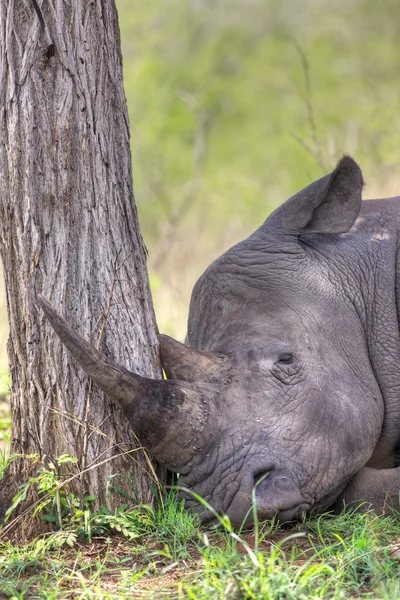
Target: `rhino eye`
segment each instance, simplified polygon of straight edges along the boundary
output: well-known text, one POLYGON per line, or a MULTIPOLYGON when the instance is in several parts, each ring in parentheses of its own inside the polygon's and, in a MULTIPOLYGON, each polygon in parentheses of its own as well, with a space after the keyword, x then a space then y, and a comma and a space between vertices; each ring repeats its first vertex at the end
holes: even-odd
POLYGON ((291 364, 293 361, 293 355, 289 353, 284 353, 279 356, 278 362, 282 364, 291 364))

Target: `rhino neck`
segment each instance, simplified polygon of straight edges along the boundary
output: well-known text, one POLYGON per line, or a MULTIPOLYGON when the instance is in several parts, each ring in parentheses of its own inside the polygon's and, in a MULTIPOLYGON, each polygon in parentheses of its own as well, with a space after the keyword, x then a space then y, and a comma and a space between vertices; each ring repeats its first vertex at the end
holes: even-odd
POLYGON ((385 413, 381 435, 372 459, 372 466, 377 462, 383 462, 384 466, 397 466, 396 449, 400 447, 400 371, 399 367, 400 353, 400 251, 396 235, 378 243, 378 250, 374 275, 374 285, 370 285, 371 300, 368 304, 366 318, 366 326, 371 364, 381 391, 384 401, 385 413))
POLYGON ((367 351, 367 364, 364 369, 369 371, 369 378, 373 377, 376 383, 376 402, 383 402, 383 417, 380 436, 369 464, 373 466, 387 466, 391 462, 395 449, 400 443, 400 371, 398 367, 400 356, 400 256, 399 235, 400 221, 397 215, 400 211, 397 201, 364 201, 360 217, 350 232, 339 236, 310 236, 301 242, 310 260, 318 264, 318 268, 323 270, 335 284, 338 291, 343 297, 343 303, 348 307, 353 308, 354 319, 358 319, 364 333, 364 338, 367 351))

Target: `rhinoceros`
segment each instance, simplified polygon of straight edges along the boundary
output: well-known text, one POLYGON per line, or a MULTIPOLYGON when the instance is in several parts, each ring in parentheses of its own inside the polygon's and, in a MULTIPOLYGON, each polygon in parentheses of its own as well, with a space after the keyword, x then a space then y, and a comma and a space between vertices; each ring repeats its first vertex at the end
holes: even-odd
POLYGON ((227 514, 235 528, 252 521, 252 502, 259 519, 297 520, 310 511, 320 512, 343 507, 343 503, 363 503, 381 511, 386 505, 399 506, 400 470, 394 461, 400 441, 400 266, 399 261, 400 199, 392 198, 361 202, 363 183, 361 170, 352 158, 344 155, 333 172, 315 181, 277 208, 254 233, 216 259, 195 284, 191 300, 186 344, 163 335, 159 336, 161 360, 167 380, 145 379, 116 364, 76 334, 45 299, 39 300, 51 324, 83 369, 123 410, 139 440, 167 469, 180 474, 181 494, 188 506, 198 511, 203 522, 213 519, 213 514, 227 514), (208 504, 198 503, 199 496, 208 504))

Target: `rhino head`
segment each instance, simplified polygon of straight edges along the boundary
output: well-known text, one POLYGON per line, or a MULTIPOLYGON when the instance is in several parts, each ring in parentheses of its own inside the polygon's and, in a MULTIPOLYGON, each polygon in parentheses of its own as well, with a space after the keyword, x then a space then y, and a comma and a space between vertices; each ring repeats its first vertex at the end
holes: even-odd
POLYGON ((186 346, 164 335, 159 338, 162 363, 167 380, 150 380, 129 372, 92 347, 69 327, 43 297, 40 302, 52 326, 83 369, 121 407, 142 444, 170 470, 180 474, 181 493, 188 505, 199 511, 203 521, 211 520, 213 514, 197 503, 192 491, 201 496, 219 513, 227 513, 234 526, 251 523, 251 509, 254 496, 259 519, 295 520, 310 510, 325 510, 333 503, 355 473, 369 461, 378 440, 383 416, 383 401, 370 366, 365 332, 354 301, 358 289, 346 262, 345 235, 355 222, 361 206, 362 175, 359 168, 350 157, 344 157, 333 172, 313 183, 278 208, 253 235, 229 250, 211 265, 196 284, 192 295, 186 346), (336 249, 332 266, 332 244, 336 249))

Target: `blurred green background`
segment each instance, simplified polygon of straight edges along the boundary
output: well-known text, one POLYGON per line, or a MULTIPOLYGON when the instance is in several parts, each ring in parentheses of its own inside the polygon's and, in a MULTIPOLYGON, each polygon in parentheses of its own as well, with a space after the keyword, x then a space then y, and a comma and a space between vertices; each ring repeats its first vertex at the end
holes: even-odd
POLYGON ((149 251, 149 269, 159 329, 183 340, 191 290, 195 281, 212 259, 256 228, 275 206, 316 178, 331 170, 344 152, 352 154, 362 167, 367 184, 364 196, 398 195, 400 186, 400 22, 398 1, 350 0, 176 0, 117 0, 120 16, 126 92, 130 112, 135 190, 142 232, 149 251))
MULTIPOLYGON (((212 259, 256 228, 276 205, 333 167, 344 151, 352 154, 362 166, 366 182, 365 197, 398 194, 400 185, 400 42, 400 25, 398 1, 350 0, 190 0, 117 0, 122 38, 126 93, 130 114, 135 191, 142 232, 149 251, 149 271, 160 331, 184 339, 190 293, 195 281, 212 259)), ((6 372, 6 320, 4 299, 1 304, 0 355, 1 372, 6 372)))

